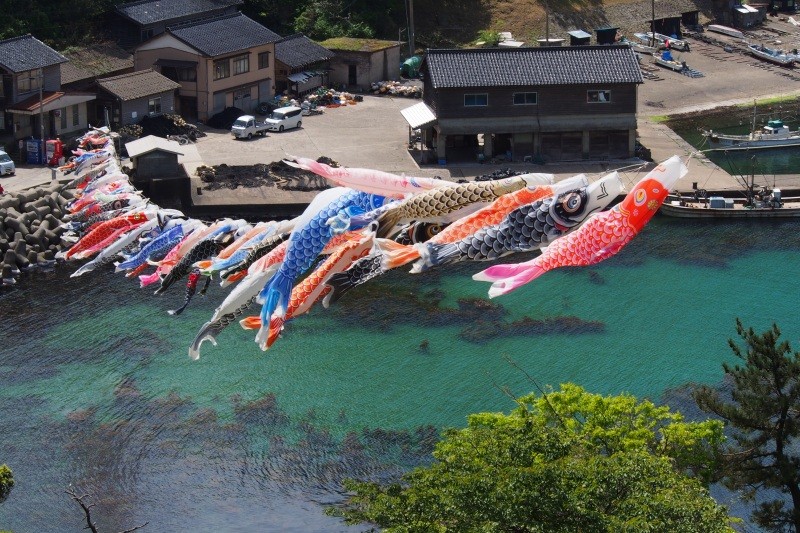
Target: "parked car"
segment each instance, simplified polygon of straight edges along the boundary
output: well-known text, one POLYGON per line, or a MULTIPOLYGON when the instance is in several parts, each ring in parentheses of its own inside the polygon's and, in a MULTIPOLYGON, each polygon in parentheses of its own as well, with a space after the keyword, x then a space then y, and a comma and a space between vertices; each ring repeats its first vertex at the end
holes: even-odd
POLYGON ((9 175, 15 175, 15 163, 8 154, 4 151, 0 150, 0 176, 9 175))
POLYGON ((255 135, 259 135, 264 136, 269 128, 270 130, 270 124, 263 122, 258 122, 254 116, 248 115, 242 115, 232 124, 231 133, 235 138, 246 138, 250 139, 255 135))
POLYGON ((282 107, 284 108, 275 109, 267 119, 265 119, 265 123, 269 125, 269 130, 282 132, 283 130, 302 126, 301 125, 302 113, 302 108, 295 106, 282 107))

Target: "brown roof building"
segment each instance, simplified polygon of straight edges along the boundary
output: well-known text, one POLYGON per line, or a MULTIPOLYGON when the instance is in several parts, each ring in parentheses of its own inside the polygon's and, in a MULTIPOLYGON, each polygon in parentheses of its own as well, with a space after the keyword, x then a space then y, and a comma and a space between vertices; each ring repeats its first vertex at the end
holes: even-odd
POLYGON ((175 104, 174 93, 181 85, 150 69, 139 71, 103 79, 97 81, 98 94, 97 99, 97 106, 102 109, 102 113, 98 113, 98 117, 107 115, 110 125, 123 125, 137 123, 145 116, 158 115, 164 113, 173 113, 175 104))

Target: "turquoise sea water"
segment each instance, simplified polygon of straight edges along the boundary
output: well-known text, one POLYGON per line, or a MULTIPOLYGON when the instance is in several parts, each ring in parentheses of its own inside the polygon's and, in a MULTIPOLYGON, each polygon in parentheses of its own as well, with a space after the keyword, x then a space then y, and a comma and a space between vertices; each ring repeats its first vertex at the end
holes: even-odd
POLYGON ((70 485, 94 498, 93 516, 103 530, 120 530, 149 521, 154 531, 335 531, 352 529, 323 514, 324 505, 340 502, 342 478, 391 479, 428 460, 439 429, 463 426, 469 412, 510 410, 514 406, 502 388, 517 396, 535 389, 525 372, 543 386, 572 381, 600 394, 630 393, 660 401, 665 392, 689 382, 718 383, 722 377, 721 362, 734 359, 727 345, 736 317, 760 331, 777 322, 794 347, 800 347, 800 316, 794 308, 800 289, 800 235, 797 223, 694 223, 658 217, 617 256, 596 267, 551 272, 514 293, 491 301, 486 298, 487 285, 469 278, 484 265, 463 265, 418 277, 395 271, 349 293, 332 309, 317 309, 290 324, 281 340, 265 354, 256 348, 252 334, 233 325, 219 336, 219 346, 204 345, 200 361, 191 361, 185 352, 196 331, 225 295, 217 285, 176 318, 165 313, 184 299, 177 285, 158 298, 132 281, 106 270, 71 279, 72 265, 24 279, 13 290, 0 293, 0 460, 13 468, 18 485, 0 509, 0 527, 18 531, 80 531, 85 524, 79 508, 63 491, 70 485))

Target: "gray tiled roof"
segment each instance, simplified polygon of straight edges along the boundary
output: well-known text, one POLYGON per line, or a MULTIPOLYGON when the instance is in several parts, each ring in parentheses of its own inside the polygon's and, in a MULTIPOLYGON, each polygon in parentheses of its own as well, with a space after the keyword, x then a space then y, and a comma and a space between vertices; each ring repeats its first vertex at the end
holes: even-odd
POLYGON ((331 51, 315 42, 302 34, 295 34, 284 38, 275 43, 275 59, 292 68, 298 68, 318 62, 327 60, 332 58, 335 54, 331 51))
POLYGON ((157 72, 151 69, 147 69, 108 78, 98 80, 98 84, 107 91, 122 100, 127 101, 145 97, 173 90, 180 87, 180 84, 169 79, 157 72))
POLYGON ((24 35, 0 41, 0 67, 13 73, 17 73, 59 64, 69 60, 31 35, 24 35))
POLYGON ((242 4, 244 0, 140 0, 116 6, 117 12, 123 16, 141 25, 148 25, 194 15, 201 15, 208 12, 223 9, 230 6, 237 6, 242 4))
POLYGON ((436 49, 428 50, 424 59, 434 88, 541 85, 557 85, 597 83, 642 83, 643 79, 634 53, 629 46, 578 46, 570 47, 504 48, 476 49, 436 49))
POLYGON ((242 14, 235 14, 178 26, 169 27, 168 31, 176 37, 209 57, 214 57, 229 53, 245 50, 279 40, 280 36, 267 28, 242 14))

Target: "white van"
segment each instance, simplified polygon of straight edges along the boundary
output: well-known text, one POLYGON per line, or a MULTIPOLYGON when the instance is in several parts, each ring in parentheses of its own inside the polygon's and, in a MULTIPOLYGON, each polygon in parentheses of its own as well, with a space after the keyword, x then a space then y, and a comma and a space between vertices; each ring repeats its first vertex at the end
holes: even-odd
POLYGON ((287 129, 293 128, 301 126, 302 110, 300 107, 292 106, 275 109, 269 117, 265 119, 265 124, 268 124, 268 129, 271 131, 277 131, 281 132, 287 129))

